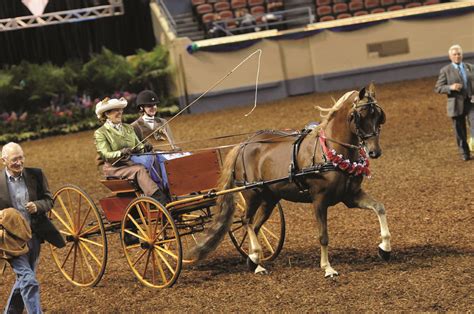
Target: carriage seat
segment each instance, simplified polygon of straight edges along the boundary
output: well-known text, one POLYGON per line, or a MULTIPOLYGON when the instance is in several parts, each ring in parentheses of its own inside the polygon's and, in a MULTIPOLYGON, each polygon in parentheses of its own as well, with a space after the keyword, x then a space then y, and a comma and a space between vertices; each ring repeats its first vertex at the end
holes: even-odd
POLYGON ((140 189, 135 181, 136 180, 119 177, 113 177, 111 176, 99 181, 106 187, 115 194, 130 193, 132 193, 140 191, 140 189))

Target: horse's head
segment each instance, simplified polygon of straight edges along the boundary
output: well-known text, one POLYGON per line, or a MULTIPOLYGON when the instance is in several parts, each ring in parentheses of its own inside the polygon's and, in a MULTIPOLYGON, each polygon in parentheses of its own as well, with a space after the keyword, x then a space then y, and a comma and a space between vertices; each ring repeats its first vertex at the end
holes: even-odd
POLYGON ((371 83, 368 89, 362 88, 359 93, 358 100, 355 101, 349 115, 350 129, 358 138, 361 143, 367 148, 369 157, 373 158, 377 158, 381 156, 382 152, 379 142, 379 137, 381 125, 385 123, 385 114, 382 108, 379 106, 375 97, 375 87, 373 83, 371 83))

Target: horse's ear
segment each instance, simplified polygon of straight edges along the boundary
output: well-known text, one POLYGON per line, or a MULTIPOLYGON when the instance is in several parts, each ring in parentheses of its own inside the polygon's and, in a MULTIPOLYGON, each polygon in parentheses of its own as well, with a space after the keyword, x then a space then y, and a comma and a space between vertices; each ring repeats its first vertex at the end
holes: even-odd
POLYGON ((365 87, 363 88, 359 91, 359 100, 362 100, 365 96, 366 91, 365 87))
POLYGON ((374 98, 375 98, 376 94, 376 91, 375 86, 373 82, 371 82, 369 86, 369 95, 374 98))

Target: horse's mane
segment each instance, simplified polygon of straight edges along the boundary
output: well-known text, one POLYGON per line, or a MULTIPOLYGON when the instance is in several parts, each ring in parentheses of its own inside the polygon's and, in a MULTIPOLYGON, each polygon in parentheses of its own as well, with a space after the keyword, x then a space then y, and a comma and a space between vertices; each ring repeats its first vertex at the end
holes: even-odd
POLYGON ((311 133, 316 134, 318 133, 320 129, 326 126, 327 124, 338 110, 346 103, 348 99, 353 98, 354 95, 358 93, 357 91, 351 91, 347 92, 341 97, 339 99, 331 108, 325 108, 318 106, 314 107, 320 111, 320 115, 323 119, 324 118, 323 122, 316 127, 311 133))

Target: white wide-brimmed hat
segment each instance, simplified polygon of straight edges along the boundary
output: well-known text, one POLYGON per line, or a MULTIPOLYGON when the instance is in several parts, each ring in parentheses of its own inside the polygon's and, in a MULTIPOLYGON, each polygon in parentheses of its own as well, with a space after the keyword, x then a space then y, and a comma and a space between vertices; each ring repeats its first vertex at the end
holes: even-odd
POLYGON ((103 99, 103 100, 96 104, 96 107, 95 112, 98 118, 100 119, 103 113, 110 110, 115 109, 122 109, 126 107, 128 103, 126 99, 122 97, 119 99, 110 99, 107 97, 103 99))

